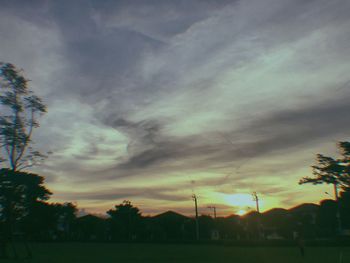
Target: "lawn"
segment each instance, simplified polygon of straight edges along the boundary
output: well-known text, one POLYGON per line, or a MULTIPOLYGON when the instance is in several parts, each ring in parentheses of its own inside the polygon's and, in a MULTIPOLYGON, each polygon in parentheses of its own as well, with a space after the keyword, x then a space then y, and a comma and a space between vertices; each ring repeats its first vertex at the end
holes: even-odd
MULTIPOLYGON (((335 263, 345 263, 350 262, 350 247, 343 248, 329 247, 306 247, 306 257, 301 257, 296 247, 243 247, 204 245, 140 244, 123 244, 67 243, 37 243, 30 245, 33 253, 33 258, 29 260, 0 260, 0 263, 16 262, 59 263, 98 263, 111 262, 132 263, 137 262, 168 263, 172 262, 181 263, 202 263, 209 262, 222 263, 226 262, 243 263, 296 263, 300 262, 335 263), (340 253, 342 253, 342 261, 340 261, 340 253)), ((20 245, 16 245, 21 253, 23 253, 20 245)))

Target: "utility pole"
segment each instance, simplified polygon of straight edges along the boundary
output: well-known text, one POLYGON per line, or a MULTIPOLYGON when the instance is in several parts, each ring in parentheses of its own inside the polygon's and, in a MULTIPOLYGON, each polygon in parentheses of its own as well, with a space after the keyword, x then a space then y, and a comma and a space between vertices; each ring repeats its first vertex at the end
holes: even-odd
POLYGON ((252 193, 253 199, 254 202, 255 200, 256 204, 256 210, 258 214, 257 217, 257 227, 258 235, 258 239, 261 239, 263 234, 262 231, 262 226, 260 220, 260 215, 259 202, 259 198, 256 192, 254 192, 252 193))
POLYGON ((254 202, 255 200, 256 204, 256 210, 259 214, 260 213, 259 206, 259 198, 256 192, 254 192, 252 193, 253 199, 254 202))
POLYGON ((193 201, 194 199, 195 207, 195 214, 196 230, 196 240, 199 240, 199 227, 198 214, 198 210, 197 197, 194 193, 192 196, 193 201))
POLYGON ((208 208, 213 210, 214 214, 214 219, 216 219, 216 206, 208 206, 208 208))

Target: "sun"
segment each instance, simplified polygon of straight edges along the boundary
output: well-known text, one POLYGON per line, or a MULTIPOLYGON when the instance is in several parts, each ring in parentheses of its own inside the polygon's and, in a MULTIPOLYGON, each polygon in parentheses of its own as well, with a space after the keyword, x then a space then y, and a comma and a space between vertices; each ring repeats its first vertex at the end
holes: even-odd
POLYGON ((242 209, 240 210, 239 210, 235 213, 240 216, 241 216, 247 213, 247 211, 242 209))

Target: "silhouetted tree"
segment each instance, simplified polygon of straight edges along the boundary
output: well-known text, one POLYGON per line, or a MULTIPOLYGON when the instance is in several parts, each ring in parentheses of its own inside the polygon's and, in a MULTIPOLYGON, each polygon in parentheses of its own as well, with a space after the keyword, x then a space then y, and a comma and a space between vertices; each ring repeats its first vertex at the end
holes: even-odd
POLYGON ((9 169, 2 168, 4 169, 0 169, 0 210, 1 208, 0 219, 3 221, 9 222, 11 220, 19 220, 23 218, 29 214, 30 210, 35 203, 41 200, 48 200, 51 194, 51 192, 43 185, 44 181, 44 178, 38 175, 31 173, 16 171, 9 169))
POLYGON ((71 239, 76 218, 77 209, 75 205, 71 203, 49 203, 41 201, 34 203, 30 210, 28 215, 21 222, 21 227, 24 233, 26 233, 29 238, 36 240, 66 240, 71 239))
POLYGON ((76 216, 77 208, 73 203, 67 202, 63 204, 56 203, 55 205, 56 209, 56 214, 58 222, 57 228, 59 234, 59 238, 64 239, 70 239, 71 235, 71 230, 74 220, 75 222, 76 216))
POLYGON ((34 150, 31 145, 31 138, 34 128, 39 127, 38 117, 46 112, 46 108, 41 99, 32 92, 28 87, 28 80, 23 76, 21 71, 12 64, 8 63, 0 63, 0 107, 1 111, 0 118, 0 144, 1 148, 0 157, 0 161, 4 162, 7 161, 11 169, 15 171, 24 168, 29 167, 46 157, 38 151, 34 150))
POLYGON ((126 239, 130 240, 135 238, 141 223, 142 216, 138 208, 133 206, 129 200, 123 200, 122 204, 116 205, 114 209, 107 211, 107 213, 111 218, 110 223, 111 221, 111 226, 112 234, 114 239, 126 239))
POLYGON ((312 165, 314 177, 303 177, 299 182, 299 184, 311 183, 316 185, 325 183, 328 184, 333 184, 335 197, 337 201, 339 196, 338 191, 340 187, 345 188, 350 186, 350 177, 349 173, 350 165, 350 142, 339 142, 338 147, 341 153, 341 158, 337 159, 319 154, 317 156, 317 164, 313 166, 312 165))
MULTIPOLYGON (((44 178, 35 174, 23 172, 15 171, 11 169, 0 169, 0 223, 2 226, 2 232, 0 233, 1 245, 5 248, 7 243, 11 241, 15 230, 19 230, 22 223, 32 210, 35 203, 41 200, 47 200, 51 194, 51 192, 43 186, 44 178)), ((30 255, 30 251, 26 245, 28 257, 30 255)), ((4 249, 3 253, 6 253, 4 249)))
POLYGON ((46 202, 41 201, 35 203, 30 210, 28 215, 23 222, 23 229, 26 233, 30 239, 37 240, 51 240, 58 236, 57 232, 58 220, 57 211, 55 204, 50 204, 46 202))

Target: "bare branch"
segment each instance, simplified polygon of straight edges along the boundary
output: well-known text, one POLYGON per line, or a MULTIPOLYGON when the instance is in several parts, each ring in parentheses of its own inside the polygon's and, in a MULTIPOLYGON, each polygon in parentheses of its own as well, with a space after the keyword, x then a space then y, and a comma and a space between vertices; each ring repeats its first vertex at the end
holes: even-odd
POLYGON ((9 63, 0 63, 0 76, 1 88, 0 92, 3 91, 0 95, 0 104, 7 109, 5 115, 0 116, 0 136, 1 148, 4 149, 11 167, 15 171, 23 162, 23 160, 39 158, 38 151, 34 152, 28 149, 32 142, 31 139, 34 128, 39 127, 39 125, 35 117, 36 114, 44 114, 46 111, 46 106, 39 97, 27 88, 28 80, 23 77, 22 72, 13 65, 9 63))

